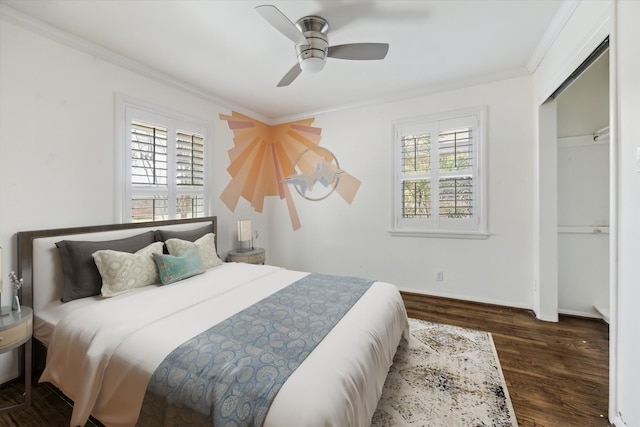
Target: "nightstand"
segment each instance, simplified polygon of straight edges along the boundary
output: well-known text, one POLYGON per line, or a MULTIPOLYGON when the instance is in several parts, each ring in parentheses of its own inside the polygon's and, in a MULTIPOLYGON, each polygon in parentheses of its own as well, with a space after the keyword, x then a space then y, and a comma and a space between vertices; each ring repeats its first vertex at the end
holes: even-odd
POLYGON ((16 311, 12 311, 7 314, 0 316, 0 354, 16 349, 20 350, 20 372, 24 372, 25 390, 25 402, 5 407, 0 407, 0 413, 2 413, 21 408, 25 408, 31 406, 31 391, 32 347, 32 335, 33 313, 30 307, 23 306, 20 312, 16 311), (24 346, 24 350, 19 348, 24 346))
POLYGON ((255 248, 250 250, 232 250, 228 252, 227 261, 230 262, 240 262, 252 264, 265 264, 265 250, 262 248, 255 248))

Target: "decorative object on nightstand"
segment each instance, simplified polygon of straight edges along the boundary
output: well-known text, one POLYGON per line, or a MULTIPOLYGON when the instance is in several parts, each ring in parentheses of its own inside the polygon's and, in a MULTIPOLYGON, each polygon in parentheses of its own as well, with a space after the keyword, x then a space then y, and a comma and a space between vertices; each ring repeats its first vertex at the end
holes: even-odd
POLYGON ((227 261, 230 262, 240 262, 252 264, 265 264, 265 250, 262 248, 255 248, 248 250, 232 250, 228 252, 227 261))
POLYGON ((241 220, 237 222, 238 234, 238 240, 240 243, 240 247, 236 250, 240 252, 244 252, 253 250, 252 227, 251 220, 241 220), (250 242, 246 245, 249 247, 245 247, 245 242, 250 242))
MULTIPOLYGON (((9 273, 9 278, 11 279, 12 289, 10 301, 10 305, 5 307, 0 307, 0 317, 8 315, 15 309, 13 304, 16 304, 15 295, 22 285, 22 280, 18 280, 14 272, 9 273), (15 284, 20 285, 16 288, 15 284)), ((0 246, 0 302, 1 300, 1 295, 3 291, 3 252, 0 246)))
MULTIPOLYGON (((0 317, 0 355, 15 349, 19 349, 20 353, 20 367, 19 371, 24 373, 24 395, 25 399, 23 403, 3 407, 0 406, 0 414, 13 410, 30 407, 31 403, 31 391, 32 347, 32 308, 24 306, 19 310, 10 311, 7 315, 0 317)), ((0 395, 0 405, 2 400, 0 395)))
MULTIPOLYGON (((241 220, 237 222, 238 232, 238 240, 240 243, 240 248, 228 251, 227 262, 242 262, 252 264, 265 264, 265 250, 261 248, 255 248, 252 230, 251 220, 241 220), (246 245, 245 247, 245 242, 250 242, 246 245)), ((256 230, 255 235, 255 239, 259 238, 256 230)))
POLYGON ((19 297, 20 293, 20 289, 22 288, 23 284, 23 278, 18 278, 14 271, 11 271, 9 275, 11 282, 12 287, 11 302, 11 307, 12 311, 19 311, 21 310, 19 297))

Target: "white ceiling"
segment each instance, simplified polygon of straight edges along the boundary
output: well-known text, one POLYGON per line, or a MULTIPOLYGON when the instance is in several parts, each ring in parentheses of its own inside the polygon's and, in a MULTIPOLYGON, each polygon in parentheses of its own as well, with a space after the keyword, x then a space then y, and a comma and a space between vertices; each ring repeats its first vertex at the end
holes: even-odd
POLYGON ((273 122, 350 106, 422 94, 532 73, 554 28, 562 25, 559 19, 566 12, 568 0, 525 0, 365 1, 343 0, 288 1, 252 0, 91 0, 1 0, 3 15, 66 42, 130 68, 151 72, 155 77, 179 85, 230 108, 243 107, 244 111, 273 122), (329 58, 325 68, 318 74, 302 74, 289 87, 277 88, 276 84, 296 62, 293 43, 268 24, 253 8, 262 4, 274 4, 293 22, 306 15, 318 15, 329 21, 329 45, 359 42, 385 42, 391 45, 386 59, 381 61, 348 61, 329 58))

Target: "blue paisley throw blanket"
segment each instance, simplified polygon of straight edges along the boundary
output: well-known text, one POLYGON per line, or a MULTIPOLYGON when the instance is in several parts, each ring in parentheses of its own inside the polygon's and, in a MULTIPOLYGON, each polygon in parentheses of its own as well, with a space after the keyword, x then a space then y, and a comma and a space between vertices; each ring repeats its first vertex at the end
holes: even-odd
POLYGON ((183 425, 188 426, 207 425, 231 427, 236 426, 262 426, 272 402, 286 380, 369 288, 374 281, 358 278, 310 274, 185 342, 168 355, 155 371, 149 382, 137 426, 183 425))

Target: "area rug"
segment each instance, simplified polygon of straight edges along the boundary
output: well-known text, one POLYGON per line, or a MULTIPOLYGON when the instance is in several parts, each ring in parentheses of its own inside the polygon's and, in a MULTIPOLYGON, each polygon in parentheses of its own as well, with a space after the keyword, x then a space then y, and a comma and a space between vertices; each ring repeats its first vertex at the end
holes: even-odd
POLYGON ((484 332, 414 319, 410 319, 410 340, 402 339, 383 389, 382 396, 372 420, 372 427, 403 426, 457 427, 480 426, 513 427, 518 425, 509 396, 491 334, 484 332))

